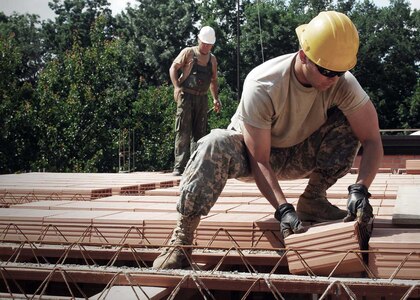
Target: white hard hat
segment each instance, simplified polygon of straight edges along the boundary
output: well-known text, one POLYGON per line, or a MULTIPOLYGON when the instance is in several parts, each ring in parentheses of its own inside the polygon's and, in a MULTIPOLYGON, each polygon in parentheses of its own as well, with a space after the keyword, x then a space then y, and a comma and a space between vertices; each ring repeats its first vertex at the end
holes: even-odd
POLYGON ((198 35, 198 37, 203 43, 210 44, 214 44, 216 40, 215 32, 213 28, 209 26, 205 26, 203 27, 202 27, 198 35))

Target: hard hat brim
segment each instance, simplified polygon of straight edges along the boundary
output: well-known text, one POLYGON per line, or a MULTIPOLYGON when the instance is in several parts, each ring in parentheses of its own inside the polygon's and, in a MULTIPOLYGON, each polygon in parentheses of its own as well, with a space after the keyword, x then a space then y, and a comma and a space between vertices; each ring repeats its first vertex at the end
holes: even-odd
POLYGON ((214 45, 215 43, 215 39, 206 39, 199 36, 201 35, 198 35, 198 39, 202 42, 208 44, 214 45))
POLYGON ((302 46, 301 39, 301 35, 305 29, 307 25, 308 24, 303 24, 299 26, 295 29, 295 33, 296 32, 300 45, 302 46))

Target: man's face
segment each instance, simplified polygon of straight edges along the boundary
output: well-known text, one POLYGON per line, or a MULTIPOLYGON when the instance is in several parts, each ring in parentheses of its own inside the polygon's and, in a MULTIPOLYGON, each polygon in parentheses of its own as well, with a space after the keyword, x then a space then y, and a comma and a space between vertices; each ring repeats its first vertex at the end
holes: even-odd
POLYGON ((311 86, 320 91, 324 91, 336 84, 339 79, 339 77, 338 76, 330 77, 325 76, 321 74, 316 65, 307 58, 306 61, 305 67, 306 70, 305 75, 307 80, 311 86))
POLYGON ((204 55, 208 54, 211 50, 213 46, 213 44, 209 44, 205 43, 200 40, 199 39, 199 44, 198 48, 200 53, 204 55))

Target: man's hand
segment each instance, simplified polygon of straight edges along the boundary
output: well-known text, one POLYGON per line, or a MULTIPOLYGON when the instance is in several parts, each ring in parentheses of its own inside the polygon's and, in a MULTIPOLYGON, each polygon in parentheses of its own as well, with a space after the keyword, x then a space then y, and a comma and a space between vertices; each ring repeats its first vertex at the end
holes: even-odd
POLYGON ((215 112, 218 113, 220 112, 222 107, 222 103, 221 103, 220 99, 214 99, 213 102, 213 107, 215 112))
POLYGON ((373 216, 373 212, 372 207, 369 202, 369 198, 371 195, 365 185, 359 184, 353 184, 348 187, 349 194, 348 196, 347 205, 348 215, 344 218, 344 222, 354 221, 357 217, 358 224, 367 224, 373 216))
POLYGON ((277 208, 274 215, 276 219, 280 222, 280 229, 282 233, 284 238, 294 233, 300 233, 305 231, 305 229, 302 225, 300 221, 292 204, 288 203, 284 203, 277 208))
POLYGON ((177 102, 181 99, 181 96, 183 92, 181 87, 174 87, 174 101, 177 102))

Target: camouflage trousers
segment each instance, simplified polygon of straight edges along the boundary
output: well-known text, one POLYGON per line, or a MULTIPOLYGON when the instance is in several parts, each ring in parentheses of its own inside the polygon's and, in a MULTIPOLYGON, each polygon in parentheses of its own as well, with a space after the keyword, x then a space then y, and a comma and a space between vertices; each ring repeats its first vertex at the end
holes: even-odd
MULTIPOLYGON (((214 129, 207 135, 199 140, 197 149, 191 157, 184 172, 181 184, 181 194, 177 206, 178 212, 185 216, 202 215, 207 215, 216 202, 229 178, 246 179, 252 178, 249 162, 242 134, 233 130, 223 129, 214 129)), ((333 184, 350 170, 360 145, 353 133, 347 120, 340 110, 336 109, 329 116, 326 122, 320 128, 304 141, 294 146, 287 148, 271 148, 270 163, 279 180, 283 180, 305 178, 316 172, 326 183, 327 188, 333 184)))
POLYGON ((207 121, 208 99, 207 95, 198 96, 184 93, 177 102, 177 107, 175 125, 175 142, 174 155, 175 157, 174 170, 178 170, 182 173, 190 157, 190 154, 194 152, 197 146, 197 141, 207 133, 207 121))

